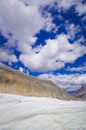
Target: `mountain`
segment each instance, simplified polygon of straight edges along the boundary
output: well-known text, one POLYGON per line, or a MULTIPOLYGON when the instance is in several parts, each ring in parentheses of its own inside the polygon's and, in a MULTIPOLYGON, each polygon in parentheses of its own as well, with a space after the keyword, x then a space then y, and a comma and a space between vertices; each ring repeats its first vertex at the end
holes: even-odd
POLYGON ((86 84, 85 85, 81 85, 83 86, 73 95, 77 98, 80 98, 86 100, 86 84))
POLYGON ((61 88, 56 85, 52 82, 48 80, 41 80, 37 78, 24 74, 21 72, 13 70, 10 68, 0 65, 0 93, 16 94, 17 95, 30 96, 45 97, 49 97, 61 99, 66 100, 74 100, 75 98, 71 95, 66 92, 61 88))

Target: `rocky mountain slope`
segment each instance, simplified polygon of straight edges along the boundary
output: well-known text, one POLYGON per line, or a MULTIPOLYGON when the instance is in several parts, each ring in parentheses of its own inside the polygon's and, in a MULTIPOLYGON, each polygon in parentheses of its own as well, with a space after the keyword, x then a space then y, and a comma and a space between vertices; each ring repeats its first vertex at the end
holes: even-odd
POLYGON ((52 82, 51 81, 41 80, 37 78, 29 76, 18 71, 15 71, 7 67, 0 65, 0 93, 6 93, 19 95, 30 96, 46 97, 51 97, 60 99, 69 100, 74 100, 75 98, 71 95, 67 93, 62 89, 60 88, 52 82))
POLYGON ((77 98, 80 98, 86 100, 86 85, 82 85, 82 87, 73 95, 77 98))

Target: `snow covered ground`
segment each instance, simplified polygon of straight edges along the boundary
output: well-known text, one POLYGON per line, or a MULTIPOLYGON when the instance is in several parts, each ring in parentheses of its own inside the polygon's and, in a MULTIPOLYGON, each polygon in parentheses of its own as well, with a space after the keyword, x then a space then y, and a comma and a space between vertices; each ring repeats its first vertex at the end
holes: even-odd
POLYGON ((46 98, 28 97, 20 96, 5 94, 0 94, 0 130, 86 130, 86 102, 84 101, 66 101, 55 99, 50 98, 46 98))

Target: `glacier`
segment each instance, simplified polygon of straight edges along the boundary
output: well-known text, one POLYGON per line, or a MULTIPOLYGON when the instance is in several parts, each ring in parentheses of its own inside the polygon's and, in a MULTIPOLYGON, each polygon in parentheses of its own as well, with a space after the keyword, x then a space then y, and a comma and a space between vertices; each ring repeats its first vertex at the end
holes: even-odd
POLYGON ((72 101, 66 101, 52 98, 38 97, 30 97, 22 96, 7 94, 0 94, 0 130, 86 130, 86 101, 76 101, 70 100, 72 101))

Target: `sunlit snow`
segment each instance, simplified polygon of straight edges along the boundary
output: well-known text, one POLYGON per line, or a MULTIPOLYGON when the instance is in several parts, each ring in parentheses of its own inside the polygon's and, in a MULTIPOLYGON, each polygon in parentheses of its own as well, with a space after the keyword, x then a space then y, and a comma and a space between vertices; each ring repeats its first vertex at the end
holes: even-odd
POLYGON ((0 130, 86 130, 86 101, 65 101, 56 99, 48 98, 29 97, 20 96, 5 94, 0 94, 0 130))

